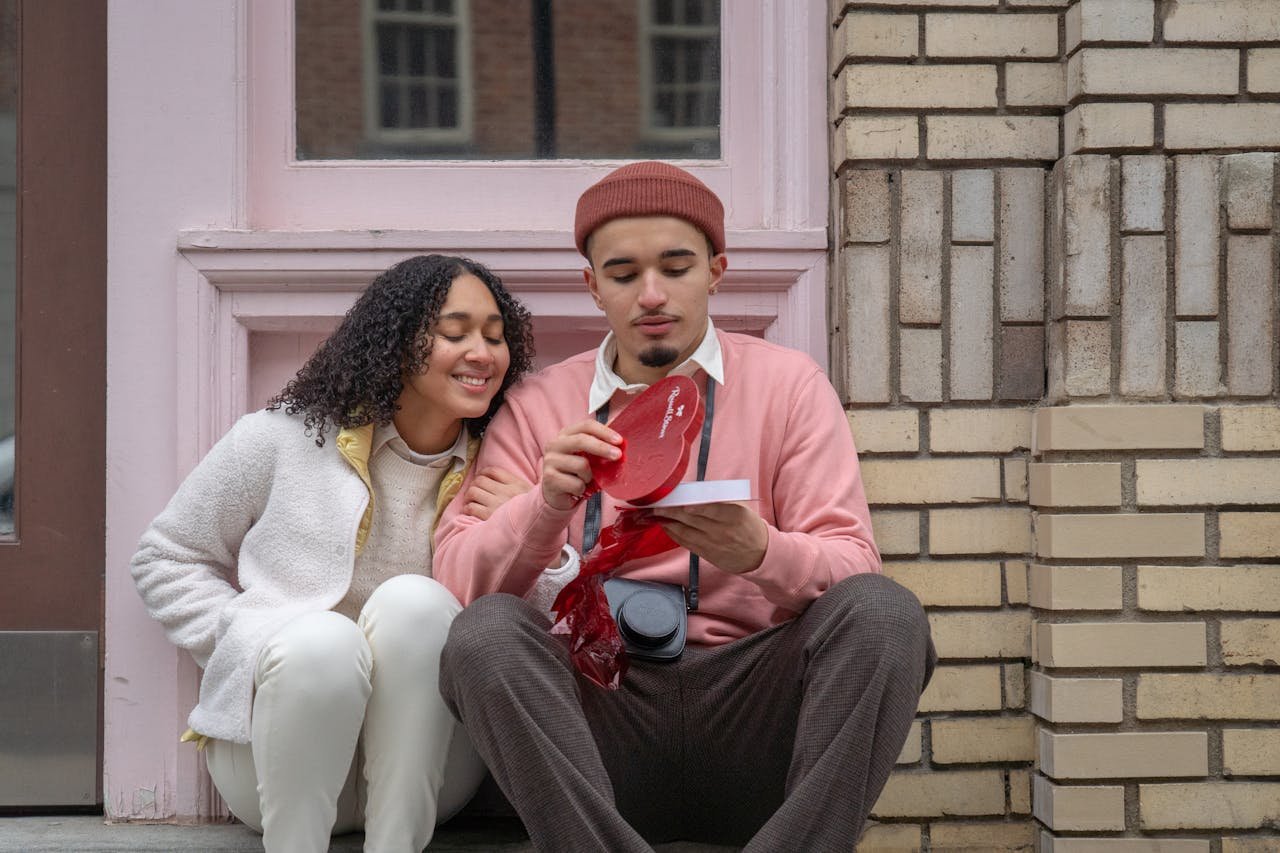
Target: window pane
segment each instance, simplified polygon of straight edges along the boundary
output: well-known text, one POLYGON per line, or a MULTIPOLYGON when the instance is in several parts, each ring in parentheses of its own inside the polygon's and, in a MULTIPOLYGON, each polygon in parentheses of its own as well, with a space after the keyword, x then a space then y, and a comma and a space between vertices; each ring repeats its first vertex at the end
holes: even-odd
POLYGON ((295 0, 296 158, 301 159, 354 159, 719 158, 720 0, 529 0, 521 15, 500 0, 295 0))
POLYGON ((13 535, 13 495, 15 460, 16 390, 16 251, 17 219, 16 194, 18 58, 17 0, 0 0, 0 539, 13 535))

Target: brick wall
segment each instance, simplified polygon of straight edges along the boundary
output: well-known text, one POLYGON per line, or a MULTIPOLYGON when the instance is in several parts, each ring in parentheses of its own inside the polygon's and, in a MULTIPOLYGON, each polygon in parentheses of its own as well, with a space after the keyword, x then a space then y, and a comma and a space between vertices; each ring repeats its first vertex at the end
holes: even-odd
POLYGON ((832 150, 837 206, 832 311, 833 377, 848 405, 887 572, 915 591, 928 610, 943 661, 861 850, 1038 849, 1055 853, 1231 853, 1280 849, 1280 584, 1280 377, 1276 157, 1280 128, 1280 3, 1269 0, 886 0, 836 3, 832 2, 832 150))

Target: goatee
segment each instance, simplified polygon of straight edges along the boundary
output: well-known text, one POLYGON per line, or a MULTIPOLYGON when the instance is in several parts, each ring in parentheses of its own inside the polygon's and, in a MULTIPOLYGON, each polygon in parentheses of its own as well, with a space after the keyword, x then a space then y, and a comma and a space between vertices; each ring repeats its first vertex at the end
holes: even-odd
POLYGON ((643 366, 651 368, 659 368, 668 366, 674 363, 679 356, 679 351, 673 347, 659 344, 653 346, 639 354, 638 359, 643 366))

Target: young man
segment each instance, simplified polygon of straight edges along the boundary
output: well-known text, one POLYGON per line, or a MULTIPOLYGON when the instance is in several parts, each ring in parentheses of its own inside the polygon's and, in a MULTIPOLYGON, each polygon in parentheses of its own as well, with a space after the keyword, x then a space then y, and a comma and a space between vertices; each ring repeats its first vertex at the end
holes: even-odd
MULTIPOLYGON (((810 357, 751 337, 718 331, 709 320, 708 303, 726 272, 723 207, 715 194, 689 173, 661 162, 623 166, 587 190, 578 202, 574 235, 589 264, 584 273, 588 290, 612 330, 598 349, 570 358, 523 382, 489 426, 475 470, 504 467, 538 484, 482 521, 465 516, 457 501, 441 519, 434 575, 470 606, 455 621, 443 656, 440 688, 541 851, 643 851, 650 843, 678 839, 745 845, 751 851, 852 849, 899 753, 935 659, 924 614, 913 595, 882 576, 848 422, 831 385, 810 357), (698 456, 707 455, 702 479, 749 479, 753 501, 661 510, 667 532, 682 548, 626 564, 618 576, 686 585, 694 554, 700 560, 698 608, 688 614, 688 647, 676 662, 633 660, 619 691, 606 691, 576 676, 562 639, 548 635, 548 617, 520 598, 567 541, 582 551, 595 538, 583 494, 592 477, 584 453, 617 458, 619 437, 600 421, 616 415, 644 387, 671 373, 692 376, 708 401, 709 446, 693 449, 687 479, 697 479, 698 456)), ((605 497, 599 528, 612 524, 617 510, 605 497)))

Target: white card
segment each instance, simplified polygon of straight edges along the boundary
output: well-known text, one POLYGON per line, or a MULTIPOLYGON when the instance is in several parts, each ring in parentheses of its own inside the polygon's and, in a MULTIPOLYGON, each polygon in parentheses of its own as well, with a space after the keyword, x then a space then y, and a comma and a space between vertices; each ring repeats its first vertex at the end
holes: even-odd
MULTIPOLYGON (((640 508, 684 506, 731 501, 743 501, 752 500, 750 480, 744 479, 696 481, 684 482, 675 487, 670 493, 660 500, 644 505, 640 508)), ((629 503, 624 506, 634 506, 629 503)))

